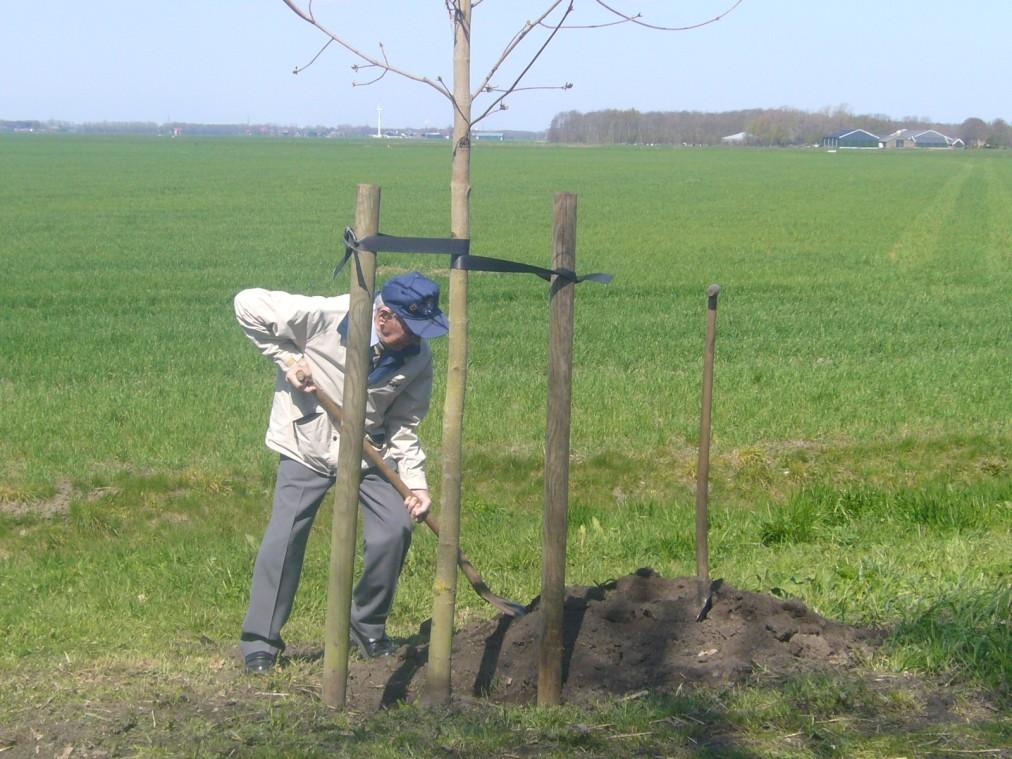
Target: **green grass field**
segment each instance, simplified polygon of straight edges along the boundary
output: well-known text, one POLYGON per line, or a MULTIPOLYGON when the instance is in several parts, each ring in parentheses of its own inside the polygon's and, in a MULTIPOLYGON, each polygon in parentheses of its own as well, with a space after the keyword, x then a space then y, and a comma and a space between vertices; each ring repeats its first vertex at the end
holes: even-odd
MULTIPOLYGON (((1004 152, 851 152, 558 147, 480 143, 473 152, 472 252, 544 265, 550 260, 553 192, 578 193, 577 269, 615 274, 612 285, 582 284, 577 291, 568 582, 587 585, 649 565, 665 575, 693 574, 693 495, 707 284, 721 283, 714 393, 710 550, 712 571, 740 588, 798 596, 826 617, 887 627, 892 635, 873 667, 886 676, 940 677, 1000 705, 953 745, 971 752, 1006 745, 1010 672, 1012 454, 1012 156, 1004 152)), ((345 290, 347 271, 332 280, 342 230, 353 218, 357 182, 382 186, 381 230, 394 234, 446 236, 449 225, 449 148, 433 143, 90 138, 0 137, 0 637, 0 679, 15 683, 0 704, 0 743, 33 712, 66 715, 88 699, 156 698, 137 683, 111 696, 109 672, 145 672, 156 680, 180 660, 183 680, 165 698, 216 692, 211 671, 230 670, 256 548, 267 517, 275 458, 262 446, 274 370, 247 342, 232 318, 231 296, 250 285, 323 295, 345 290)), ((476 273, 470 277, 470 359, 465 431, 463 546, 498 593, 527 601, 539 592, 548 287, 538 278, 476 273)), ((910 689, 871 695, 852 683, 803 683, 794 698, 759 687, 683 700, 603 705, 599 714, 492 712, 450 718, 458 756, 502 752, 515 731, 535 732, 552 751, 610 755, 609 741, 572 744, 561 723, 598 720, 632 733, 680 709, 707 723, 717 702, 738 716, 721 723, 745 756, 898 756, 928 733, 895 731, 893 744, 853 728, 816 741, 815 719, 865 719, 864 714, 912 713, 910 689), (775 735, 800 731, 808 742, 797 754, 777 746, 775 735)), ((315 756, 313 743, 281 718, 307 702, 256 707, 255 687, 233 683, 245 706, 279 711, 275 731, 216 742, 187 721, 187 755, 221 755, 227 747, 285 745, 280 754, 315 756)), ((324 516, 314 535, 288 640, 314 643, 322 639, 329 530, 324 516)), ((429 615, 435 541, 419 532, 403 576, 391 632, 408 635, 429 615)), ((418 718, 397 712, 350 725, 316 707, 319 721, 356 734, 361 751, 397 753, 388 732, 418 718)), ((445 341, 435 343, 438 387, 423 433, 438 496, 445 341)), ((446 284, 446 259, 383 254, 380 275, 416 268, 446 284)), ((177 755, 155 724, 142 743, 122 743, 143 755, 177 755)), ((458 595, 460 622, 492 614, 464 587, 458 595)), ((291 681, 318 688, 320 667, 305 667, 291 681)), ((418 735, 424 756, 442 739, 418 735)))

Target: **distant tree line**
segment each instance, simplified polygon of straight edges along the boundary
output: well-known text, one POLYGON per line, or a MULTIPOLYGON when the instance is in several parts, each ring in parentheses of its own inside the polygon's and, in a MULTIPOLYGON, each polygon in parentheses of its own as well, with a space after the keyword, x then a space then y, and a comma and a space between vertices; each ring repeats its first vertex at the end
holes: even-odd
POLYGON ((811 112, 789 108, 743 110, 720 112, 679 111, 671 112, 640 112, 636 110, 606 110, 583 113, 575 111, 562 112, 554 117, 548 132, 549 142, 588 144, 640 144, 719 145, 725 137, 740 133, 749 135, 744 143, 771 146, 818 145, 824 136, 845 128, 861 128, 881 138, 901 128, 932 128, 952 137, 961 137, 969 147, 1009 147, 1012 143, 1009 124, 1002 119, 996 119, 990 124, 974 116, 957 125, 934 122, 927 117, 909 116, 897 120, 881 114, 855 115, 844 106, 811 112))
MULTIPOLYGON (((587 144, 636 144, 719 145, 724 137, 744 132, 749 136, 742 143, 754 145, 787 146, 820 144, 823 137, 843 128, 860 128, 882 137, 902 128, 933 128, 951 137, 961 137, 970 148, 1012 148, 1012 127, 1001 118, 988 122, 976 117, 968 118, 958 125, 934 122, 926 117, 910 116, 897 120, 880 114, 854 115, 845 106, 809 112, 789 108, 740 110, 714 113, 690 111, 644 113, 634 110, 607 110, 585 113, 570 111, 555 116, 547 133, 548 142, 587 144)), ((105 122, 75 123, 51 120, 0 120, 0 132, 54 132, 180 136, 229 136, 367 138, 375 135, 375 127, 364 125, 313 126, 291 126, 271 124, 215 124, 172 122, 105 122)), ((384 136, 393 137, 447 136, 450 129, 384 129, 384 136)), ((545 139, 546 133, 504 130, 504 138, 512 140, 545 139)))
MULTIPOLYGON (((218 124, 179 122, 96 122, 78 123, 50 120, 0 120, 0 132, 66 133, 87 134, 176 136, 239 136, 362 139, 376 137, 376 127, 367 125, 309 126, 297 126, 270 124, 218 124)), ((390 138, 412 138, 449 139, 453 127, 383 128, 383 136, 390 138)), ((545 132, 534 132, 519 130, 502 130, 496 133, 506 140, 545 140, 545 132)))
POLYGON ((60 121, 18 120, 0 120, 0 132, 65 132, 83 134, 158 135, 167 136, 177 135, 198 136, 281 136, 363 138, 375 134, 375 128, 368 126, 296 126, 269 124, 220 124, 177 122, 158 123, 154 122, 117 122, 111 121, 76 123, 60 121))

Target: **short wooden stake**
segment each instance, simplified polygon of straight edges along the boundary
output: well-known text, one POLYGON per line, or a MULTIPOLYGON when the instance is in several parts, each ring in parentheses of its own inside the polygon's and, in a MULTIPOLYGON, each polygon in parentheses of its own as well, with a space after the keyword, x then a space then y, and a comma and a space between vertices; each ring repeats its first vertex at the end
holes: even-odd
MULTIPOLYGON (((342 405, 344 412, 340 435, 331 541, 323 673, 323 702, 331 708, 344 708, 346 701, 350 627, 360 481, 370 360, 369 353, 375 283, 376 253, 360 251, 350 267, 350 306, 342 405)), ((379 228, 380 188, 373 185, 358 185, 354 233, 360 239, 377 233, 379 228)))
POLYGON ((713 370, 716 327, 717 299, 721 286, 714 284, 708 288, 707 325, 704 366, 696 488, 696 555, 698 592, 700 603, 704 602, 710 586, 708 555, 708 492, 713 370))
MULTIPOLYGON (((553 705, 561 703, 565 583, 568 519, 568 495, 570 444, 572 355, 575 286, 573 282, 554 276, 551 288, 547 420, 545 475, 545 503, 543 537, 543 566, 541 600, 542 618, 538 676, 538 705, 553 705)), ((577 195, 569 193, 557 193, 554 199, 553 267, 576 272, 575 251, 577 195)))

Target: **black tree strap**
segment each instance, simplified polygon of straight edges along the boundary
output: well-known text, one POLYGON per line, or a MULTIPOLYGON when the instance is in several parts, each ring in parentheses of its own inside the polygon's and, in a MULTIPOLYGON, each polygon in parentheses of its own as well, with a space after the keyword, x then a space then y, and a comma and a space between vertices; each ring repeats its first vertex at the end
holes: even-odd
POLYGON ((553 275, 574 283, 586 281, 593 281, 605 284, 611 283, 613 275, 602 273, 595 273, 579 276, 574 272, 565 268, 555 269, 550 269, 507 260, 466 254, 454 257, 451 262, 451 268, 475 271, 521 273, 530 273, 550 282, 553 275))
POLYGON ((593 281, 606 284, 613 279, 612 274, 596 273, 579 276, 567 269, 549 269, 502 259, 470 255, 470 239, 442 238, 403 237, 383 234, 372 235, 359 240, 351 228, 345 228, 344 239, 346 248, 344 256, 334 269, 334 277, 338 274, 350 258, 362 250, 374 252, 402 252, 444 254, 451 254, 451 268, 475 271, 518 273, 531 273, 549 282, 554 275, 570 282, 593 281))
POLYGON ((470 239, 407 237, 395 236, 380 233, 366 237, 361 240, 354 241, 354 232, 349 228, 345 229, 345 242, 349 245, 349 236, 355 244, 350 244, 351 248, 380 252, 439 253, 455 255, 464 255, 469 253, 470 239))

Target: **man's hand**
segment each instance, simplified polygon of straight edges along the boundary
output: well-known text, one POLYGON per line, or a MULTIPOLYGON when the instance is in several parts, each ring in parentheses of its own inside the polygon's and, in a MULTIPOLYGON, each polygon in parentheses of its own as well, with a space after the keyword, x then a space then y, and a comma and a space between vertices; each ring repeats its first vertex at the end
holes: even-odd
POLYGON ((286 373, 286 380, 297 390, 308 392, 316 391, 317 387, 313 381, 311 368, 307 360, 303 357, 289 367, 286 373))
POLYGON ((419 489, 417 490, 412 490, 412 495, 408 496, 404 501, 405 505, 413 519, 419 522, 423 521, 428 514, 431 506, 431 499, 427 489, 419 489))

